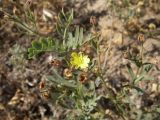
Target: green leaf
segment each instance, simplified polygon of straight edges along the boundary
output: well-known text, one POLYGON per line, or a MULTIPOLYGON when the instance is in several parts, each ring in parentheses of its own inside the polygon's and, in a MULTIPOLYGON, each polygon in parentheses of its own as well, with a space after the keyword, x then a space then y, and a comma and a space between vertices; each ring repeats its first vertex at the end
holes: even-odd
POLYGON ((79 36, 79 26, 76 27, 75 36, 75 42, 74 40, 75 44, 78 44, 79 36))
POLYGON ((136 76, 133 71, 130 65, 131 64, 127 64, 127 66, 128 72, 133 81, 136 79, 136 76))
POLYGON ((68 18, 68 22, 71 23, 73 19, 73 8, 68 18))
MULTIPOLYGON (((58 21, 56 25, 56 29, 59 35, 62 37, 63 41, 64 41, 65 41, 68 36, 67 35, 68 31, 69 33, 70 26, 73 20, 73 10, 69 12, 65 13, 63 8, 62 10, 58 15, 58 21)), ((62 42, 64 43, 66 42, 64 42, 62 42)))
POLYGON ((132 87, 137 90, 137 91, 141 93, 145 93, 146 92, 142 89, 138 87, 134 86, 132 87))
POLYGON ((31 53, 35 52, 34 51, 34 48, 28 48, 28 52, 31 53))
POLYGON ((52 76, 47 76, 47 79, 51 81, 56 83, 57 84, 71 88, 75 88, 78 86, 73 83, 69 82, 59 75, 55 69, 53 69, 53 71, 54 75, 52 76), (54 76, 54 77, 53 78, 53 76, 54 76))
POLYGON ((82 45, 84 39, 83 32, 83 28, 79 28, 79 26, 77 26, 74 34, 70 33, 69 31, 68 36, 66 47, 67 49, 68 47, 68 50, 72 49, 73 50, 82 45))
POLYGON ((140 68, 143 64, 142 61, 135 59, 133 59, 133 63, 134 62, 136 66, 140 68))
POLYGON ((48 46, 48 40, 42 38, 40 42, 41 42, 43 50, 44 48, 45 50, 48 46))
POLYGON ((33 41, 32 43, 32 47, 37 50, 41 50, 42 48, 42 44, 38 41, 33 41))
POLYGON ((91 40, 92 45, 95 50, 97 50, 97 43, 93 40, 91 40))
POLYGON ((143 74, 141 75, 134 80, 134 83, 137 83, 143 80, 154 80, 154 78, 145 74, 143 74))
POLYGON ((160 108, 157 108, 156 110, 159 114, 160 112, 160 108))
POLYGON ((79 44, 82 44, 84 38, 83 33, 83 28, 80 28, 79 39, 79 44))
POLYGON ((67 87, 72 88, 76 88, 76 85, 73 84, 69 82, 66 81, 68 80, 62 80, 56 79, 52 76, 47 76, 47 79, 50 81, 54 82, 58 85, 66 86, 67 87))
POLYGON ((28 51, 28 58, 31 59, 33 57, 35 52, 33 48, 29 48, 28 51))
POLYGON ((149 63, 144 63, 143 66, 144 64, 144 69, 147 73, 148 72, 153 68, 153 64, 149 63))
POLYGON ((70 33, 68 33, 69 39, 67 42, 67 48, 71 48, 73 45, 72 46, 73 42, 72 44, 73 38, 72 33, 68 32, 70 33))
POLYGON ((134 80, 134 83, 136 83, 143 80, 145 78, 144 75, 142 75, 138 77, 134 80))
POLYGON ((52 51, 55 52, 53 51, 60 52, 61 52, 65 50, 62 45, 60 45, 58 41, 54 40, 55 39, 48 37, 50 38, 41 38, 38 40, 33 41, 32 44, 31 48, 28 48, 28 53, 29 51, 28 57, 31 58, 42 52, 47 51, 45 52, 49 51, 48 52, 52 51))

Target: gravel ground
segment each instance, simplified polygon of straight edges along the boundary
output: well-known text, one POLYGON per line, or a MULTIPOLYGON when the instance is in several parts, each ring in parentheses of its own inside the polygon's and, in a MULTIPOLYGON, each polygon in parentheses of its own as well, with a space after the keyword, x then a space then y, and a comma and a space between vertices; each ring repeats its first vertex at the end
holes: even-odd
MULTIPOLYGON (((138 46, 137 40, 136 40, 139 33, 143 33, 146 38, 144 45, 145 53, 145 58, 150 62, 155 64, 160 68, 160 0, 146 0, 138 1, 140 0, 130 1, 129 5, 121 0, 120 1, 112 0, 66 0, 54 1, 50 0, 46 1, 34 0, 32 5, 38 18, 39 31, 47 35, 54 33, 55 18, 63 6, 66 11, 73 8, 75 14, 74 23, 81 26, 94 33, 92 26, 90 24, 90 17, 95 15, 97 22, 97 30, 101 33, 101 37, 103 41, 101 46, 101 62, 106 61, 106 73, 105 78, 117 93, 122 85, 129 81, 129 77, 125 66, 129 61, 123 58, 123 53, 126 48, 134 45, 138 46), (52 15, 51 20, 47 21, 43 20, 46 19, 40 15, 46 14, 44 11, 48 11, 52 15), (105 48, 109 46, 110 50, 106 58, 105 48)), ((60 116, 65 112, 60 106, 53 106, 51 101, 43 97, 42 96, 39 90, 39 83, 44 80, 43 76, 50 73, 51 66, 48 65, 47 60, 52 53, 43 54, 32 60, 27 59, 27 55, 26 51, 34 37, 30 37, 22 31, 11 21, 6 21, 4 17, 0 15, 1 18, 0 23, 0 94, 0 120, 49 120, 50 116, 54 116, 57 120, 61 120, 60 116)), ((143 81, 140 85, 147 93, 143 95, 137 95, 136 90, 130 90, 129 100, 137 104, 130 113, 130 118, 127 120, 135 120, 136 118, 139 120, 137 116, 143 116, 142 108, 149 112, 156 107, 154 106, 160 106, 160 75, 158 71, 154 70, 149 73, 155 78, 151 81, 143 81)), ((2 0, 0 3, 0 11, 1 7, 11 14, 20 5, 24 5, 26 1, 25 0, 13 2, 6 0, 2 0)), ((144 116, 148 116, 148 120, 152 120, 155 114, 147 113, 144 116)), ((114 119, 120 120, 112 110, 109 111, 114 119)), ((23 16, 23 11, 16 10, 17 13, 23 16)), ((154 120, 158 120, 159 118, 155 116, 154 120)), ((147 120, 147 117, 143 119, 147 120)))

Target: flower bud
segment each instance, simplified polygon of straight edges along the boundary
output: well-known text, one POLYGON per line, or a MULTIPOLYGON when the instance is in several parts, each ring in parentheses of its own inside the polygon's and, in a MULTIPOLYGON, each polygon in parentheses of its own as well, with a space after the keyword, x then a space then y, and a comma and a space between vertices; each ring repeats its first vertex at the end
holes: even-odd
POLYGON ((67 68, 65 68, 63 72, 64 77, 66 77, 68 79, 72 78, 73 74, 72 75, 72 70, 67 68))
POLYGON ((143 34, 139 34, 138 36, 138 40, 141 44, 142 43, 145 41, 145 38, 143 34))
POLYGON ((88 77, 87 73, 81 73, 79 77, 79 81, 83 84, 87 82, 88 78, 88 77))

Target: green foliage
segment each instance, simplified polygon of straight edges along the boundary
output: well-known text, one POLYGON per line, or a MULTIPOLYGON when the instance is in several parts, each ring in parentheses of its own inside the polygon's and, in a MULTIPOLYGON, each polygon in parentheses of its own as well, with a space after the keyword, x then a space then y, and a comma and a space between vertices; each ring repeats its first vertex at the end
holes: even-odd
POLYGON ((58 34, 60 35, 63 42, 62 43, 64 47, 65 49, 66 47, 66 51, 78 49, 76 48, 81 46, 88 41, 92 39, 90 34, 86 36, 84 34, 84 29, 78 26, 74 27, 74 28, 72 27, 73 17, 73 10, 68 13, 64 13, 63 8, 62 10, 58 16, 58 21, 56 26, 57 30, 56 28, 58 34))
POLYGON ((80 26, 75 27, 75 32, 71 31, 71 25, 73 18, 73 10, 70 12, 65 14, 62 8, 62 12, 58 15, 58 21, 56 27, 57 32, 61 37, 57 40, 51 37, 46 38, 44 37, 41 38, 32 42, 32 47, 28 49, 28 58, 32 58, 40 53, 49 51, 50 52, 59 52, 60 54, 64 52, 68 52, 76 49, 81 46, 85 43, 92 39, 90 33, 88 36, 84 36, 84 32, 83 28, 78 27, 80 26))
POLYGON ((77 48, 78 46, 82 45, 82 43, 84 39, 83 32, 83 28, 79 28, 79 26, 77 26, 75 31, 74 35, 70 32, 69 31, 68 36, 69 36, 67 42, 67 47, 66 45, 67 49, 73 49, 73 50, 77 48))
POLYGON ((69 82, 59 75, 55 69, 53 69, 53 76, 47 76, 47 78, 50 81, 54 83, 59 85, 64 86, 69 88, 74 88, 75 89, 78 86, 76 84, 74 81, 70 80, 70 82, 69 82), (71 81, 74 83, 71 83, 71 81), (54 77, 53 77, 54 76, 54 77))
POLYGON ((84 31, 82 27, 81 29, 78 25, 75 30, 75 33, 74 34, 70 32, 69 31, 66 45, 67 50, 71 50, 69 49, 74 50, 81 46, 85 43, 93 39, 91 35, 92 34, 89 34, 85 36, 84 35, 84 31))
POLYGON ((16 70, 16 71, 20 70, 20 71, 24 70, 24 67, 26 63, 25 57, 24 52, 25 54, 26 49, 17 44, 14 45, 14 46, 9 49, 9 53, 13 55, 10 57, 9 64, 14 65, 14 67, 16 70))
POLYGON ((79 117, 81 117, 86 120, 90 120, 94 119, 92 117, 92 115, 95 115, 91 113, 96 107, 97 106, 97 102, 101 97, 102 96, 97 96, 96 92, 95 91, 95 87, 93 82, 90 82, 89 88, 87 88, 81 84, 79 83, 75 92, 72 93, 71 98, 74 99, 75 103, 75 106, 76 108, 79 112, 79 117))
POLYGON ((130 76, 132 79, 132 81, 134 81, 136 77, 136 76, 133 71, 133 70, 130 65, 131 64, 127 64, 127 66, 128 72, 130 76))
POLYGON ((32 44, 31 48, 28 48, 28 58, 33 58, 34 56, 40 54, 38 53, 47 52, 52 52, 57 51, 55 52, 60 51, 58 52, 63 51, 63 46, 62 46, 55 40, 49 37, 50 38, 41 38, 38 40, 33 41, 32 44))
MULTIPOLYGON (((95 108, 97 104, 96 101, 99 100, 100 97, 97 97, 94 90, 93 90, 89 92, 86 91, 88 91, 81 83, 78 87, 77 91, 76 93, 78 94, 73 94, 73 96, 77 102, 75 102, 79 104, 77 104, 77 108, 83 112, 87 115, 91 114, 90 113, 94 108, 94 106, 95 108)), ((95 83, 90 83, 93 84, 95 83)))
MULTIPOLYGON (((153 66, 154 65, 150 63, 138 64, 138 66, 136 61, 135 63, 138 68, 137 70, 140 71, 141 69, 141 72, 138 76, 135 72, 134 74, 132 67, 128 64, 127 65, 128 72, 132 80, 132 83, 135 84, 139 82, 139 81, 146 80, 153 80, 154 78, 149 76, 148 73, 152 68, 153 66)), ((138 63, 140 63, 139 61, 138 63)))
MULTIPOLYGON (((7 13, 6 13, 9 19, 9 20, 14 21, 15 25, 16 24, 21 28, 23 29, 19 30, 19 32, 28 33, 26 34, 33 35, 38 35, 42 34, 38 32, 36 22, 36 18, 34 12, 29 9, 31 8, 24 9, 22 6, 21 10, 23 10, 23 14, 24 12, 23 16, 20 16, 15 14, 11 15, 7 13)), ((21 7, 20 5, 19 7, 21 7)))
POLYGON ((50 37, 48 38, 41 38, 38 40, 34 40, 32 43, 32 44, 31 48, 28 48, 28 58, 33 58, 34 56, 40 54, 38 53, 47 52, 58 52, 60 53, 69 51, 74 50, 81 46, 82 46, 82 44, 90 40, 91 38, 89 34, 85 39, 83 33, 83 28, 79 28, 79 26, 77 26, 76 29, 75 33, 73 35, 70 31, 68 34, 69 37, 68 37, 66 41, 68 43, 62 43, 57 41, 57 40, 50 37), (83 40, 86 39, 85 41, 83 40))
POLYGON ((61 37, 63 40, 63 45, 64 45, 67 35, 68 31, 70 30, 70 26, 73 20, 73 10, 67 13, 64 13, 64 12, 63 8, 62 10, 59 14, 58 17, 58 21, 56 26, 57 32, 61 37))
MULTIPOLYGON (((78 120, 95 120, 99 118, 95 117, 97 115, 95 115, 91 113, 97 106, 97 102, 101 97, 102 96, 97 96, 95 89, 95 87, 94 82, 90 81, 88 87, 87 87, 83 85, 78 81, 74 80, 70 80, 68 81, 58 74, 57 70, 53 69, 53 76, 47 76, 48 82, 52 85, 56 86, 56 91, 60 91, 61 92, 57 92, 53 91, 52 93, 52 97, 53 95, 52 101, 54 100, 55 102, 59 104, 65 108, 72 109, 76 111, 77 111, 78 120), (71 104, 69 105, 68 106, 68 102, 71 104)), ((68 117, 65 119, 75 119, 72 117, 75 117, 74 114, 71 113, 69 116, 65 116, 68 117)))

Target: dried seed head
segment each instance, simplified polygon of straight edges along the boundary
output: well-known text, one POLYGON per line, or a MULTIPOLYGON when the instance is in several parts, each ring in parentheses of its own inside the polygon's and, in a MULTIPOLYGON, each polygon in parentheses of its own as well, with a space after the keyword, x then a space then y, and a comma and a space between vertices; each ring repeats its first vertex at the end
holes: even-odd
POLYGON ((47 99, 51 96, 50 95, 49 91, 44 91, 43 93, 42 91, 42 96, 47 99))
POLYGON ((127 51, 126 51, 123 53, 123 57, 126 59, 130 59, 131 57, 130 53, 127 51))
POLYGON ((142 43, 145 41, 145 38, 143 34, 139 34, 138 36, 138 40, 141 44, 142 43))
POLYGON ((90 22, 92 25, 96 25, 97 24, 97 20, 95 16, 91 16, 90 18, 90 22))
POLYGON ((44 80, 42 80, 39 84, 39 89, 41 94, 43 98, 47 99, 51 96, 50 95, 49 89, 47 89, 45 88, 49 86, 46 86, 46 84, 44 80))
POLYGON ((129 20, 126 24, 125 26, 128 31, 131 32, 135 32, 139 31, 140 27, 140 25, 138 19, 131 19, 133 20, 129 20))
POLYGON ((79 80, 82 84, 83 84, 87 82, 88 78, 88 77, 87 73, 82 73, 81 75, 80 73, 79 80))
POLYGON ((50 64, 54 66, 55 67, 59 67, 63 64, 62 63, 60 60, 56 59, 52 59, 50 62, 50 64))
POLYGON ((65 70, 64 68, 63 75, 68 79, 72 78, 73 74, 72 75, 72 70, 67 68, 65 70))
POLYGON ((45 81, 41 81, 39 84, 39 88, 40 90, 44 88, 45 86, 45 81))

